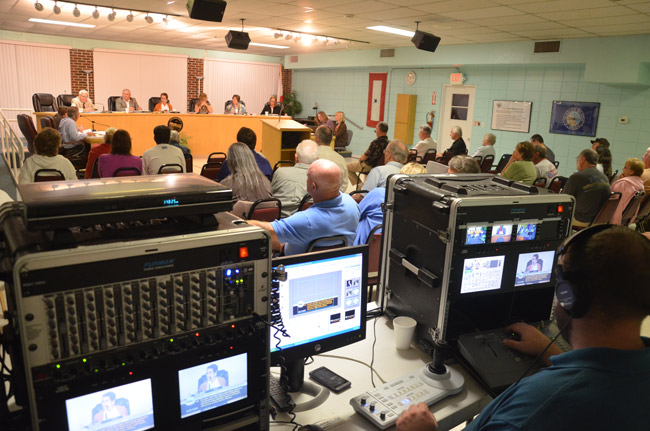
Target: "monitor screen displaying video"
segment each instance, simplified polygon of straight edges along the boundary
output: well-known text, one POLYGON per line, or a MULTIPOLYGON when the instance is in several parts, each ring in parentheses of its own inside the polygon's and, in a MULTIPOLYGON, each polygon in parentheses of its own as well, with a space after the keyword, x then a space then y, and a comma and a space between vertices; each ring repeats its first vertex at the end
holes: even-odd
POLYGON ((65 401, 68 427, 69 431, 142 431, 154 428, 153 400, 152 395, 151 378, 131 383, 106 389, 70 399, 65 401))
POLYGON ((487 226, 467 226, 465 245, 472 245, 485 244, 486 240, 487 226))
POLYGON ((501 286, 502 276, 503 274, 505 255, 500 256, 480 257, 464 259, 463 266, 463 272, 460 291, 461 294, 480 292, 499 289, 501 286))
POLYGON ((206 363, 178 371, 181 418, 194 415, 245 399, 248 395, 248 377, 247 354, 243 353, 238 355, 206 363))
POLYGON ((492 226, 491 233, 491 238, 490 242, 495 243, 510 242, 511 240, 513 225, 511 224, 499 224, 492 226))
POLYGON ((549 251, 530 253, 523 253, 519 255, 516 274, 515 286, 532 285, 546 283, 550 282, 552 275, 555 251, 549 251))
POLYGON ((522 224, 518 225, 516 237, 516 241, 526 241, 535 240, 537 231, 537 223, 528 223, 526 224, 522 224))

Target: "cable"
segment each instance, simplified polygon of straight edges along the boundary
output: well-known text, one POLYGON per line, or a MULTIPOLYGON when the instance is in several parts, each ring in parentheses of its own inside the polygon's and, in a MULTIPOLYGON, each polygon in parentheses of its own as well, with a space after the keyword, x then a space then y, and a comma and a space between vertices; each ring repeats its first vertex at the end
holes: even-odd
MULTIPOLYGON (((377 342, 376 331, 376 326, 378 318, 375 318, 373 325, 373 338, 372 351, 370 367, 371 371, 371 383, 373 388, 377 388, 375 384, 372 370, 374 369, 375 350, 376 340, 377 342)), ((384 383, 383 379, 380 378, 383 382, 384 383)))
POLYGON ((343 356, 333 355, 322 354, 317 356, 321 357, 325 357, 337 359, 347 360, 351 361, 356 362, 370 368, 371 372, 371 376, 373 372, 379 379, 384 385, 386 382, 374 368, 369 364, 360 360, 343 356))

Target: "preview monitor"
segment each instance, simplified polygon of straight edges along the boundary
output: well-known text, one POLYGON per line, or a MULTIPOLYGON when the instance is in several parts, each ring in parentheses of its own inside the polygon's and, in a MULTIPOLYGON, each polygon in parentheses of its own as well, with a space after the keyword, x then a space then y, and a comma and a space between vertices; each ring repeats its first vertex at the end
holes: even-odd
POLYGON ((512 237, 513 223, 499 223, 501 224, 496 224, 492 226, 491 231, 491 237, 490 242, 495 243, 510 242, 512 237))
POLYGON ((537 229, 537 223, 522 223, 518 225, 517 230, 516 241, 531 241, 536 239, 537 229))
POLYGON ((469 258, 464 260, 463 268, 463 272, 460 290, 460 294, 472 293, 500 289, 503 275, 505 255, 484 257, 469 258))
POLYGON ((466 236, 465 243, 467 245, 472 245, 485 244, 487 231, 487 226, 467 226, 466 236))
POLYGON ((181 419, 245 399, 248 395, 248 370, 247 364, 248 358, 246 352, 234 356, 212 361, 178 371, 179 392, 181 419))
POLYGON ((287 336, 282 336, 271 328, 271 363, 282 366, 284 376, 291 376, 290 388, 297 390, 302 386, 304 367, 304 358, 338 348, 364 339, 366 326, 368 248, 364 245, 285 257, 274 259, 272 263, 274 271, 282 264, 286 273, 286 281, 280 281, 272 287, 272 296, 277 299, 277 305, 272 306, 273 326, 285 328, 287 336))
POLYGON ((139 431, 154 429, 154 415, 151 379, 145 379, 123 385, 110 388, 66 400, 66 414, 69 431, 120 431, 124 430, 139 431))
POLYGON ((532 253, 523 253, 519 255, 518 259, 515 283, 515 286, 533 285, 547 283, 551 281, 554 264, 555 251, 543 251, 532 253))

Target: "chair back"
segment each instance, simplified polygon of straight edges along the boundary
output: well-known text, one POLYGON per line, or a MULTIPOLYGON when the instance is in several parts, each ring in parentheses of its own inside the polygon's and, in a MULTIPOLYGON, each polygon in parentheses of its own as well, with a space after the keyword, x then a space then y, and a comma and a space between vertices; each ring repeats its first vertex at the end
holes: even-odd
POLYGON ((622 196, 620 192, 612 192, 608 200, 604 203, 599 212, 595 218, 590 225, 604 224, 609 223, 617 209, 620 202, 621 196, 622 196))
POLYGON ((369 247, 368 276, 368 286, 374 285, 378 284, 381 252, 382 233, 378 232, 382 227, 381 223, 372 229, 369 234, 367 239, 367 243, 369 247))
POLYGON ((61 94, 57 96, 57 102, 59 107, 62 106, 71 107, 72 105, 72 101, 75 97, 74 95, 70 94, 61 94))
MULTIPOLYGON (((449 161, 454 157, 454 153, 451 151, 445 151, 438 161, 440 163, 446 165, 448 165, 449 161)), ((427 157, 429 155, 429 151, 432 151, 432 150, 428 150, 426 156, 425 154, 425 158, 426 162, 428 162, 427 157)), ((430 160, 436 160, 434 155, 434 158, 430 160)), ((435 149, 432 153, 435 154, 435 149)))
MULTIPOLYGON (((429 161, 435 161, 437 153, 435 149, 428 149, 425 154, 421 161, 421 163, 426 165, 429 161)), ((447 153, 446 151, 445 154, 447 153)))
POLYGON ((472 157, 475 159, 476 159, 479 165, 480 166, 482 162, 483 157, 479 155, 475 156, 472 157))
POLYGON ((545 187, 547 183, 547 178, 545 177, 539 177, 534 181, 533 185, 540 188, 545 188, 545 187))
POLYGON ((58 130, 58 127, 55 127, 55 121, 53 116, 44 116, 40 118, 41 128, 50 127, 58 130))
POLYGON ((481 167, 481 172, 484 173, 488 173, 491 169, 494 162, 494 156, 492 155, 487 155, 482 161, 480 165, 481 167))
POLYGON ((116 111, 116 101, 122 96, 111 96, 107 99, 107 104, 109 112, 110 111, 116 111))
POLYGON ((141 175, 141 174, 140 170, 134 167, 121 167, 114 170, 113 177, 135 176, 137 176, 141 175))
POLYGON ((320 251, 338 248, 347 247, 347 240, 345 236, 341 235, 337 235, 335 236, 319 238, 311 242, 307 248, 307 252, 320 251))
POLYGON ((65 179, 64 174, 60 170, 54 169, 40 169, 35 172, 34 177, 34 182, 64 181, 65 179))
POLYGON ((634 221, 640 206, 641 202, 644 198, 645 194, 644 190, 638 190, 634 195, 624 210, 622 214, 621 225, 626 225, 634 221))
POLYGON ((35 112, 57 112, 58 108, 56 100, 52 94, 46 93, 36 93, 32 96, 32 100, 35 112))
POLYGON ((280 200, 276 198, 268 198, 266 199, 261 199, 256 201, 252 204, 246 217, 247 220, 256 220, 270 222, 281 218, 281 211, 282 205, 280 200))
POLYGON ((204 164, 201 170, 200 175, 212 180, 216 181, 216 179, 220 171, 222 166, 222 162, 214 162, 212 163, 208 163, 204 164))
POLYGON ((159 168, 158 173, 159 174, 167 174, 184 173, 183 168, 180 164, 174 163, 170 163, 172 164, 164 164, 159 168))
POLYGON ((645 232, 645 223, 650 216, 650 197, 646 196, 642 202, 639 208, 635 221, 637 225, 637 231, 641 232, 645 232))
POLYGON ((185 163, 185 171, 188 173, 192 173, 193 171, 193 158, 191 154, 189 153, 184 153, 185 163))
POLYGON ((311 195, 310 194, 306 194, 301 200, 298 207, 297 211, 301 211, 305 210, 310 207, 313 203, 313 199, 311 195))
POLYGON ((150 97, 148 103, 149 111, 151 111, 153 112, 156 105, 161 102, 161 98, 159 97, 150 97))
POLYGON ((346 147, 350 145, 353 135, 353 131, 351 130, 347 130, 346 143, 343 145, 335 145, 335 150, 345 150, 346 147))
POLYGON ((189 102, 189 107, 188 112, 193 113, 194 113, 196 104, 200 103, 200 98, 191 98, 189 102))
POLYGON ((91 176, 90 178, 100 178, 98 166, 99 158, 98 156, 94 161, 92 169, 91 176))
POLYGON ((609 177, 610 186, 615 182, 618 176, 618 174, 619 170, 615 170, 612 175, 613 176, 609 177))
POLYGON ((278 168, 282 166, 280 165, 287 165, 288 167, 293 166, 294 166, 294 162, 290 160, 278 160, 280 161, 276 162, 273 168, 273 173, 275 173, 278 168))
POLYGON ((27 142, 28 147, 28 151, 33 154, 35 153, 34 141, 37 134, 37 132, 33 122, 31 116, 26 114, 17 114, 17 123, 27 142))
POLYGON ((567 177, 561 176, 558 175, 552 179, 548 187, 548 189, 556 193, 560 193, 562 190, 565 184, 568 179, 567 177))
POLYGON ((556 161, 553 162, 553 163, 556 168, 556 169, 560 167, 559 166, 560 162, 556 160, 556 161))
POLYGON ((417 150, 413 149, 410 149, 408 153, 407 163, 414 162, 418 161, 417 160, 417 150))
POLYGON ((494 172, 492 172, 497 174, 501 173, 507 164, 511 157, 511 154, 503 154, 500 159, 494 172))
POLYGON ((227 157, 226 153, 222 152, 214 152, 209 155, 206 163, 223 163, 226 159, 227 161, 227 157))

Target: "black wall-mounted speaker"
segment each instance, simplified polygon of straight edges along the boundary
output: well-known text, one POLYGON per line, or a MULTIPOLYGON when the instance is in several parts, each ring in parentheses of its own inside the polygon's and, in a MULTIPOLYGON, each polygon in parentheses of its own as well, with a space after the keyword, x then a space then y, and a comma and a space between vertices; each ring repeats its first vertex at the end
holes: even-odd
POLYGON ((411 41, 416 47, 416 48, 427 51, 434 52, 442 39, 432 34, 417 30, 411 41))
POLYGON ((188 0, 186 5, 190 18, 194 19, 217 22, 222 22, 226 6, 226 1, 220 0, 188 0))
POLYGON ((246 50, 250 42, 250 38, 247 32, 243 32, 231 30, 226 34, 225 39, 228 47, 233 49, 246 50))

